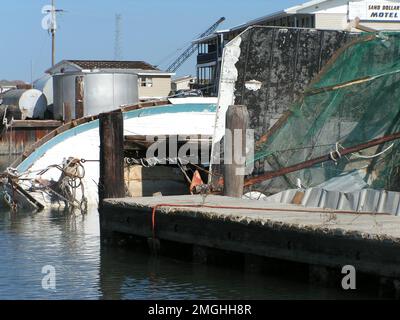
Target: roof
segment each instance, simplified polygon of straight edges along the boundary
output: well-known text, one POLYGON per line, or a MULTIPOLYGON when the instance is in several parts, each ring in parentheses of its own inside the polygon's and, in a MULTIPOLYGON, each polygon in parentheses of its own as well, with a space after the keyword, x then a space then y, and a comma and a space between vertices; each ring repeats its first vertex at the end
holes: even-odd
POLYGON ((13 81, 7 80, 0 80, 0 86, 11 86, 24 85, 27 84, 23 81, 19 80, 11 80, 13 81))
POLYGON ((164 72, 159 70, 155 71, 150 70, 148 71, 143 71, 135 69, 130 70, 132 71, 138 75, 139 76, 167 76, 171 77, 172 76, 176 74, 172 72, 164 72))
POLYGON ((126 61, 104 60, 62 60, 52 67, 45 71, 49 74, 59 73, 61 67, 69 66, 78 71, 93 70, 119 70, 117 71, 126 70, 124 71, 133 70, 138 70, 152 72, 162 72, 158 68, 144 61, 126 61))
POLYGON ((174 82, 184 81, 187 80, 196 79, 196 77, 191 75, 184 75, 186 76, 177 77, 171 80, 174 82))
POLYGON ((159 69, 144 61, 124 61, 102 60, 64 60, 70 62, 84 69, 132 69, 153 70, 159 70, 159 69))
POLYGON ((309 7, 316 6, 322 3, 330 1, 331 0, 312 0, 299 5, 295 6, 279 11, 254 19, 242 24, 235 26, 230 29, 218 31, 206 37, 194 40, 193 43, 200 43, 211 39, 217 36, 218 33, 226 33, 239 30, 244 29, 250 26, 259 24, 267 20, 274 19, 284 16, 296 14, 298 11, 309 8, 309 7))
POLYGON ((232 28, 231 30, 235 30, 253 25, 263 22, 263 21, 287 15, 292 15, 298 13, 298 11, 309 8, 309 7, 316 6, 322 3, 330 1, 331 0, 312 0, 283 10, 266 15, 250 21, 246 23, 232 28))
POLYGON ((247 28, 248 27, 254 25, 256 25, 265 21, 273 18, 277 18, 282 16, 286 14, 286 12, 284 11, 279 11, 265 16, 259 17, 261 18, 254 19, 246 23, 234 27, 229 31, 234 31, 247 28))
POLYGON ((212 40, 212 39, 216 39, 217 38, 219 33, 214 32, 214 33, 211 34, 203 37, 201 38, 196 39, 192 41, 192 44, 196 44, 201 43, 212 40))

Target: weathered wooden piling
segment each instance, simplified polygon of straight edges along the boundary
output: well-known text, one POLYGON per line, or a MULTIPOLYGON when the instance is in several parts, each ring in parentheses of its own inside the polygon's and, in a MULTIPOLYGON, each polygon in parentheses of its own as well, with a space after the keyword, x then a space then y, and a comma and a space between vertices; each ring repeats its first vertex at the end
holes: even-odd
POLYGON ((99 119, 100 145, 100 167, 99 190, 99 206, 102 207, 103 198, 120 198, 125 196, 124 173, 124 155, 123 118, 122 111, 115 111, 113 112, 100 114, 99 119))
POLYGON ((246 150, 246 129, 248 128, 249 118, 247 107, 243 105, 233 105, 228 108, 226 115, 226 129, 224 155, 224 195, 232 197, 241 197, 243 194, 246 150))
POLYGON ((80 118, 84 116, 84 77, 82 76, 77 76, 75 79, 75 118, 80 118))

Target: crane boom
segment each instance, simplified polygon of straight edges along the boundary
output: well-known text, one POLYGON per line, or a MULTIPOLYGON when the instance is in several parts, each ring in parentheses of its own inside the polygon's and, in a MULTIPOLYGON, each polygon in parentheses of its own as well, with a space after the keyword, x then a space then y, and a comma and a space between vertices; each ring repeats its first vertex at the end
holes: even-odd
MULTIPOLYGON (((193 55, 193 54, 196 50, 196 44, 191 43, 187 49, 165 70, 168 72, 175 72, 189 57, 193 55)), ((200 35, 199 38, 200 38, 204 37, 213 33, 222 22, 225 21, 225 17, 221 17, 221 18, 200 35)))

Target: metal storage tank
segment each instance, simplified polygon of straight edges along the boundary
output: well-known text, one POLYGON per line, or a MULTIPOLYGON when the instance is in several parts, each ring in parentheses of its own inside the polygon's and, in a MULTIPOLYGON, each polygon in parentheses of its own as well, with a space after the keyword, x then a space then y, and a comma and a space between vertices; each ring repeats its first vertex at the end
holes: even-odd
POLYGON ((47 100, 45 96, 41 91, 34 89, 24 90, 26 89, 17 89, 6 92, 3 96, 3 105, 17 106, 20 110, 22 114, 21 117, 23 121, 27 118, 36 119, 44 119, 44 114, 47 108, 47 100))
POLYGON ((47 74, 45 74, 40 78, 33 82, 33 88, 42 91, 45 96, 46 96, 48 107, 49 108, 51 109, 53 105, 53 80, 51 75, 47 74))
POLYGON ((120 72, 98 71, 99 72, 82 73, 82 72, 58 74, 53 76, 54 102, 54 118, 58 120, 65 120, 67 121, 84 116, 95 115, 104 112, 110 111, 124 105, 137 103, 139 101, 138 96, 138 79, 137 74, 120 72))

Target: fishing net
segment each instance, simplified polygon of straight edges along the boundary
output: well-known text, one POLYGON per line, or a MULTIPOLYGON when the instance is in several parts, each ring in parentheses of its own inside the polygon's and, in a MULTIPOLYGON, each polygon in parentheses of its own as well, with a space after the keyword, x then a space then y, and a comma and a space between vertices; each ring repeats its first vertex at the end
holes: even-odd
POLYGON ((275 125, 265 139, 261 139, 256 146, 255 159, 248 159, 248 163, 254 163, 253 177, 300 163, 325 155, 332 155, 331 160, 262 182, 256 186, 272 193, 295 187, 314 187, 333 179, 357 172, 362 187, 400 191, 400 175, 399 171, 400 157, 399 140, 395 140, 343 156, 340 155, 341 150, 368 142, 400 131, 400 33, 387 32, 376 34, 366 34, 339 50, 304 93, 301 99, 293 105, 287 115, 275 125))

